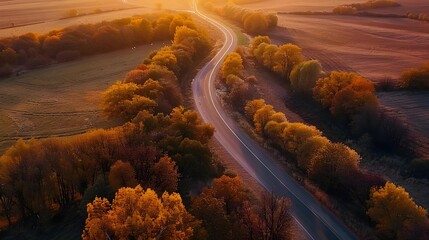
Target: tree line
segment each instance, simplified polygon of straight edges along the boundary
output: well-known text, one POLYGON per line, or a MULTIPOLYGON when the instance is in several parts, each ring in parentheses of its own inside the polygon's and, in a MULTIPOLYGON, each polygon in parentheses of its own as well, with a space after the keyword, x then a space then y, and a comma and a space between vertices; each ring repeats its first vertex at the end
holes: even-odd
POLYGON ((231 2, 229 2, 221 7, 217 7, 212 1, 205 1, 201 3, 204 8, 221 16, 227 19, 232 20, 241 24, 246 32, 254 34, 260 34, 264 33, 273 28, 277 26, 278 22, 278 16, 274 13, 268 13, 261 11, 257 11, 244 8, 237 5, 231 2))
MULTIPOLYGON (((278 112, 262 99, 252 99, 254 94, 243 94, 240 102, 246 102, 243 113, 252 124, 256 132, 264 137, 266 141, 294 159, 297 167, 312 180, 325 190, 330 193, 357 200, 358 204, 367 205, 367 214, 375 224, 379 235, 391 239, 425 239, 429 232, 429 223, 426 210, 416 204, 403 188, 386 181, 379 176, 360 169, 359 164, 361 157, 356 151, 341 143, 334 143, 323 136, 322 132, 315 127, 300 123, 292 123, 288 121, 284 113, 278 112)), ((320 102, 330 107, 333 114, 340 114, 345 117, 359 113, 359 106, 367 104, 377 104, 372 83, 366 79, 353 73, 340 72, 324 73, 319 62, 315 60, 304 61, 300 48, 291 44, 280 46, 272 45, 268 37, 259 36, 254 38, 250 46, 250 50, 257 61, 276 72, 290 83, 292 88, 299 93, 311 95, 320 102)), ((236 82, 240 85, 247 84, 243 76, 244 64, 240 51, 229 54, 224 61, 221 70, 221 77, 228 91, 226 101, 232 96, 236 82)))
POLYGON ((194 21, 189 14, 183 14, 164 13, 160 14, 147 14, 142 16, 118 19, 94 24, 82 24, 52 31, 44 34, 29 33, 17 36, 0 39, 0 77, 5 77, 11 75, 16 68, 34 68, 49 64, 53 62, 63 62, 73 60, 83 56, 112 51, 119 49, 157 41, 173 39, 177 26, 186 26, 192 29, 196 28, 194 21))
POLYGON ((342 5, 338 6, 333 9, 333 13, 338 14, 347 15, 351 15, 355 14, 359 11, 380 8, 393 7, 397 7, 401 5, 396 1, 394 0, 369 0, 369 1, 362 3, 357 3, 342 5))
POLYGON ((336 119, 348 125, 351 133, 355 136, 361 136, 368 133, 376 145, 383 149, 399 151, 409 151, 409 146, 410 138, 408 129, 401 120, 389 115, 379 107, 374 85, 370 80, 351 72, 342 72, 334 71, 326 74, 320 64, 317 60, 305 60, 300 47, 290 43, 279 46, 272 44, 270 38, 266 36, 258 36, 253 39, 250 47, 250 51, 258 62, 270 70, 280 75, 283 82, 290 85, 293 90, 303 96, 310 96, 324 108, 326 108, 336 119))

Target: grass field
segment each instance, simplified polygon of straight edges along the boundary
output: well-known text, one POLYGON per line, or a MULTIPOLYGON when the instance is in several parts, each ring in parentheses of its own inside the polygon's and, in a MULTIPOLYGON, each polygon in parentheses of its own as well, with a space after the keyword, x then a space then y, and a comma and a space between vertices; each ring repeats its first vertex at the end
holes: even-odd
POLYGON ((106 119, 100 109, 101 92, 118 80, 139 63, 151 52, 169 43, 165 42, 151 45, 143 45, 133 49, 127 49, 85 58, 81 60, 55 65, 45 68, 31 71, 19 76, 1 80, 0 85, 0 154, 19 138, 42 138, 52 136, 66 136, 81 133, 94 128, 104 128, 116 125, 116 123, 106 119))

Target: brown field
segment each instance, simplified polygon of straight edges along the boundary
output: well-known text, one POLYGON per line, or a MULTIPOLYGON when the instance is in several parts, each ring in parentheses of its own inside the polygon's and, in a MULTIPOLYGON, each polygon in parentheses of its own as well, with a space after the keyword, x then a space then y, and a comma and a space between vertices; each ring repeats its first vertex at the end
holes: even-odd
POLYGON ((44 33, 56 28, 63 28, 72 25, 98 22, 106 20, 110 20, 137 15, 155 11, 157 3, 161 3, 163 9, 185 9, 189 8, 187 0, 174 1, 162 0, 130 0, 126 3, 122 0, 68 0, 54 1, 40 0, 36 1, 26 0, 0 0, 0 38, 23 34, 29 32, 44 33), (65 13, 73 8, 84 14, 91 13, 98 9, 109 12, 107 12, 64 19, 65 13), (10 28, 14 23, 15 27, 10 28))
MULTIPOLYGON (((284 12, 311 11, 330 11, 337 6, 346 4, 366 2, 367 0, 301 0, 289 0, 285 1, 279 0, 269 0, 265 1, 260 1, 248 4, 241 4, 247 8, 269 10, 269 11, 284 12)), ((369 10, 372 12, 403 14, 404 14, 408 11, 414 12, 425 13, 429 13, 429 2, 425 0, 398 0, 396 1, 402 5, 399 7, 376 9, 377 10, 369 10)))
POLYGON ((370 18, 346 16, 313 16, 291 15, 279 15, 279 27, 272 35, 278 43, 292 42, 303 48, 304 55, 309 58, 318 59, 326 70, 352 70, 374 81, 383 80, 387 78, 397 79, 402 71, 407 68, 420 65, 429 59, 429 23, 426 23, 408 19, 386 18, 370 18))
POLYGON ((19 138, 42 138, 52 136, 67 136, 85 132, 91 129, 111 127, 118 124, 106 119, 100 108, 101 92, 116 81, 121 79, 127 71, 131 70, 147 56, 152 51, 161 48, 167 42, 140 46, 135 49, 127 49, 105 54, 98 55, 67 63, 59 64, 25 73, 20 76, 0 80, 0 154, 19 138))

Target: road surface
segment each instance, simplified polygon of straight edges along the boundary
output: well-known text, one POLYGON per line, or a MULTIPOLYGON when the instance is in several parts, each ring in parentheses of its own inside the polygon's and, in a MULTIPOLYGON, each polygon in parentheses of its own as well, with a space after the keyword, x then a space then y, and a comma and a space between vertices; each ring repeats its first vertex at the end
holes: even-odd
POLYGON ((223 47, 211 61, 201 69, 194 79, 192 84, 193 96, 196 103, 197 110, 205 121, 213 125, 216 128, 215 137, 231 156, 253 177, 268 190, 273 192, 278 195, 290 198, 292 202, 292 213, 297 222, 307 234, 309 239, 321 240, 326 239, 358 239, 343 223, 323 206, 308 192, 285 172, 282 168, 259 144, 249 137, 247 133, 239 127, 237 123, 223 110, 215 89, 214 82, 223 60, 227 54, 235 50, 237 43, 237 37, 232 30, 218 22, 210 18, 199 11, 195 3, 193 8, 196 14, 214 25, 223 33, 225 41, 223 47))

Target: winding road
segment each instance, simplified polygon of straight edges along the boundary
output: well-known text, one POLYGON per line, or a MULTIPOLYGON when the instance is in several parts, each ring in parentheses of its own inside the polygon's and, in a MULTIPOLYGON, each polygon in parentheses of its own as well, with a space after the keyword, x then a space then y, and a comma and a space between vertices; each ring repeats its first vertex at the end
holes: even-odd
MULTIPOLYGON (((283 170, 281 165, 272 158, 270 154, 248 135, 222 108, 219 98, 217 97, 214 82, 219 71, 221 64, 228 53, 234 51, 237 46, 237 37, 233 31, 229 28, 199 11, 197 4, 194 0, 192 3, 192 10, 179 10, 193 13, 209 22, 223 33, 224 43, 222 47, 219 51, 198 73, 195 77, 192 83, 193 96, 197 109, 204 121, 211 124, 215 127, 216 131, 214 136, 232 157, 254 178, 264 187, 269 191, 273 191, 276 195, 290 198, 292 205, 292 211, 293 217, 306 234, 308 239, 316 240, 353 239, 358 239, 342 222, 320 203, 306 190, 283 170)), ((123 0, 124 3, 129 3, 129 0, 123 0)))
POLYGON ((216 128, 215 137, 231 156, 253 177, 263 186, 268 190, 273 192, 278 195, 290 198, 292 202, 292 213, 296 221, 306 233, 308 238, 317 240, 328 239, 358 239, 341 221, 322 205, 308 192, 282 169, 282 166, 275 161, 259 144, 249 137, 247 133, 223 110, 215 89, 214 82, 223 60, 227 54, 235 50, 237 43, 237 37, 232 30, 199 11, 198 7, 194 2, 193 7, 195 14, 209 22, 215 26, 223 33, 225 41, 223 46, 210 62, 205 65, 197 74, 192 84, 193 96, 196 103, 197 110, 205 121, 211 124, 216 128))

